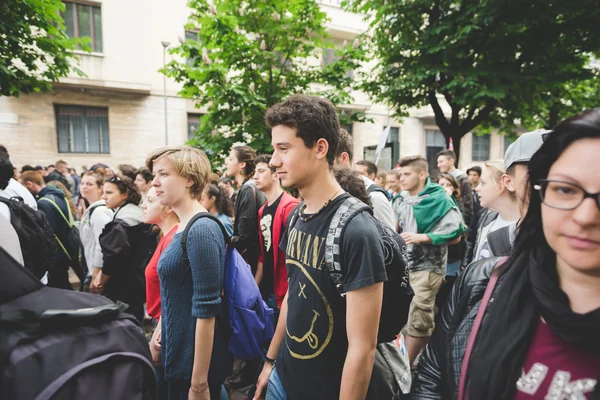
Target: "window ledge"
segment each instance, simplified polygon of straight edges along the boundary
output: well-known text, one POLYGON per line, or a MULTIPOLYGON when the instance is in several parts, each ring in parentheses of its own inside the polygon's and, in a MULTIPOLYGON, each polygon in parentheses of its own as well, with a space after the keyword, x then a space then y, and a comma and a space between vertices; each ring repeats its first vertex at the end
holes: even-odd
POLYGON ((97 57, 102 58, 106 57, 104 53, 96 52, 87 52, 79 50, 74 50, 70 52, 78 55, 83 55, 97 57))

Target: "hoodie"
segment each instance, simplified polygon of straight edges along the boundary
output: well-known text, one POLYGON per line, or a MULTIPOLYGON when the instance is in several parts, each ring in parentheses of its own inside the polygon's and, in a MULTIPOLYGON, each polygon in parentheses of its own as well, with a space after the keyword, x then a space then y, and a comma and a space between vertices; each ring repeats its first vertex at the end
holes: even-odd
POLYGON ((122 220, 130 226, 134 226, 139 224, 143 222, 143 213, 140 207, 131 203, 129 203, 116 210, 114 215, 113 220, 122 220))
MULTIPOLYGON (((69 206, 67 200, 63 191, 53 186, 47 185, 37 194, 38 205, 38 209, 45 213, 49 224, 52 228, 54 233, 63 245, 69 244, 69 232, 71 228, 68 223, 69 217, 71 215, 69 206)), ((60 246, 57 246, 57 257, 56 266, 68 267, 70 263, 68 258, 60 246)))
POLYGON ((122 301, 130 306, 129 312, 136 316, 139 320, 143 319, 143 304, 145 300, 145 269, 157 245, 156 236, 150 225, 142 223, 142 211, 136 204, 127 204, 116 210, 113 220, 105 226, 99 238, 99 243, 102 251, 103 263, 103 274, 111 277, 107 283, 104 291, 104 295, 114 301, 122 301))

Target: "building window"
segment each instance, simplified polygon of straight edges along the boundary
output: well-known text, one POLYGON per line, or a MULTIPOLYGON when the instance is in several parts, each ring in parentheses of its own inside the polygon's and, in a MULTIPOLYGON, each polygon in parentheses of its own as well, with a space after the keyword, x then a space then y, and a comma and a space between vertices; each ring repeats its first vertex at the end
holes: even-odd
POLYGON ((189 113, 188 114, 187 120, 188 136, 188 140, 192 139, 194 137, 198 130, 200 126, 200 120, 204 115, 205 114, 189 113))
POLYGON ((91 43, 92 51, 101 53, 103 51, 102 34, 102 26, 101 7, 64 1, 66 11, 62 14, 66 27, 66 32, 69 37, 91 37, 91 43))
POLYGON ((436 179, 439 175, 439 170, 437 167, 437 154, 442 150, 446 149, 446 145, 445 138, 442 133, 438 130, 425 130, 426 154, 426 158, 428 162, 429 168, 429 174, 436 179))
POLYGON ((490 134, 483 135, 479 135, 473 134, 472 139, 472 161, 485 161, 489 160, 490 150, 490 134))
POLYGON ((353 135, 353 123, 350 123, 346 124, 340 124, 340 126, 341 128, 346 130, 350 135, 353 135))
POLYGON ((109 140, 108 108, 98 107, 89 107, 65 105, 56 105, 55 109, 57 125, 58 149, 59 153, 101 153, 106 154, 110 153, 109 140))
POLYGON ((512 141, 507 135, 504 135, 504 152, 506 152, 506 151, 510 145, 511 144, 513 143, 513 139, 512 141))

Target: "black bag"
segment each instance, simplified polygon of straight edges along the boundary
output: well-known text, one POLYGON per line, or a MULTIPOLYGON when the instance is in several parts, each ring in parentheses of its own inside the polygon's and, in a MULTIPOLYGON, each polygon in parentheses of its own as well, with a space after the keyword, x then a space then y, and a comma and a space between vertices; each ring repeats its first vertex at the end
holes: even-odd
POLYGON ((83 285, 86 275, 87 277, 88 269, 83 246, 78 228, 74 224, 74 222, 69 205, 67 203, 68 217, 67 217, 56 202, 48 197, 44 197, 38 200, 41 201, 48 201, 54 206, 69 228, 67 239, 65 243, 60 242, 62 241, 55 234, 56 240, 58 245, 69 260, 70 266, 76 274, 83 285))
POLYGON ((45 213, 39 210, 35 210, 26 204, 21 197, 15 197, 8 199, 0 196, 0 201, 8 206, 10 210, 11 217, 10 221, 18 236, 24 260, 24 265, 38 280, 42 278, 46 272, 54 266, 56 259, 56 244, 53 231, 47 220, 45 213))
POLYGON ((0 274, 4 277, 0 286, 0 400, 10 400, 51 399, 55 400, 124 399, 154 399, 156 387, 148 344, 141 329, 133 317, 123 312, 124 305, 114 303, 102 296, 46 287, 0 248, 0 274))

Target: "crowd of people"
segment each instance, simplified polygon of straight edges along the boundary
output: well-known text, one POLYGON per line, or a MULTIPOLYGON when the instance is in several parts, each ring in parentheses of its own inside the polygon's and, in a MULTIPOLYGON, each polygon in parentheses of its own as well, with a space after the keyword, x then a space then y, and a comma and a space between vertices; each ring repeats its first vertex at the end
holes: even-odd
POLYGON ((243 387, 248 398, 276 400, 288 399, 588 399, 599 398, 600 350, 600 178, 589 170, 600 151, 600 110, 593 109, 559 123, 552 131, 539 130, 523 134, 509 146, 503 160, 489 160, 464 172, 458 169, 455 151, 445 150, 436 155, 439 174, 430 173, 428 160, 418 155, 403 157, 392 171, 382 171, 367 159, 354 162, 352 137, 340 126, 336 110, 328 100, 297 94, 265 111, 266 124, 271 128, 273 154, 258 154, 249 146, 233 147, 221 171, 198 149, 187 146, 160 148, 148 155, 144 166, 119 165, 115 170, 100 162, 78 173, 62 159, 50 166, 13 168, 7 148, 0 147, 0 198, 0 225, 0 245, 27 268, 28 250, 19 244, 11 202, 18 201, 43 212, 56 242, 54 262, 41 279, 48 286, 86 291, 128 304, 130 313, 147 329, 159 399, 223 399, 243 387), (259 359, 236 360, 227 347, 228 325, 223 291, 227 246, 235 248, 249 266, 264 303, 274 311, 275 331, 259 359), (193 217, 209 212, 215 219, 193 217))

